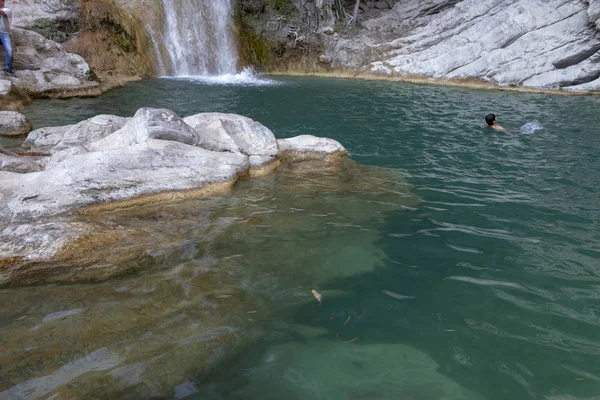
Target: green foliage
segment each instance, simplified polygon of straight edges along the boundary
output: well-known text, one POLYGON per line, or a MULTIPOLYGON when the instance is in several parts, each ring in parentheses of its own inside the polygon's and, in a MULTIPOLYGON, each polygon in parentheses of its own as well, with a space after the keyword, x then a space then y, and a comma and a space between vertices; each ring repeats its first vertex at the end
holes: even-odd
POLYGON ((124 16, 109 4, 99 1, 87 1, 82 4, 79 26, 81 31, 103 31, 107 33, 109 37, 109 45, 113 46, 127 53, 136 53, 138 50, 135 35, 130 32, 132 31, 124 26, 125 22, 124 16))
POLYGON ((295 6, 292 0, 268 0, 268 3, 276 10, 280 13, 284 15, 288 15, 294 12, 295 10, 295 6))
POLYGON ((70 20, 62 20, 58 19, 56 20, 43 18, 33 21, 35 22, 27 28, 40 34, 50 40, 60 43, 64 42, 70 38, 70 36, 78 30, 78 25, 76 21, 70 20))
POLYGON ((110 40, 110 44, 127 53, 133 53, 137 52, 137 47, 135 37, 127 32, 121 24, 110 17, 109 14, 99 15, 87 14, 81 30, 93 31, 104 30, 109 34, 110 40))
POLYGON ((244 64, 259 67, 268 68, 272 63, 273 46, 271 42, 259 36, 245 20, 241 12, 237 11, 235 15, 235 23, 238 35, 238 46, 241 59, 244 64))

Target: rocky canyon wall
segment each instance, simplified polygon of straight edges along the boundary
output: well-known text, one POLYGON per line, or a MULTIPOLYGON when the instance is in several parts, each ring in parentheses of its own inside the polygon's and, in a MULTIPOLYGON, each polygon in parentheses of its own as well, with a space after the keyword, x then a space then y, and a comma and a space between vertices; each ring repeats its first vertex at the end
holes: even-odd
MULTIPOLYGON (((362 73, 399 77, 423 77, 448 80, 479 80, 505 86, 582 90, 600 90, 600 0, 360 0, 357 16, 353 15, 355 0, 231 0, 233 8, 229 12, 238 39, 239 67, 251 65, 274 71, 311 72, 318 71, 362 73)), ((83 56, 95 72, 106 74, 142 76, 174 72, 173 64, 181 64, 172 54, 174 46, 168 43, 170 31, 180 28, 191 31, 201 24, 218 24, 211 7, 194 5, 194 0, 179 0, 169 5, 162 0, 50 0, 42 2, 23 0, 14 4, 16 25, 36 30, 51 39, 53 26, 55 36, 65 41, 65 48, 83 56), (174 8, 191 10, 176 16, 187 20, 173 25, 165 11, 174 8)), ((188 49, 199 54, 222 51, 208 46, 188 49)), ((225 40, 216 36, 210 42, 221 43, 225 40)), ((192 64, 201 65, 200 61, 192 59, 192 64)))
POLYGON ((600 0, 397 0, 361 1, 357 22, 352 19, 354 0, 293 0, 293 11, 279 12, 277 5, 292 1, 238 0, 241 12, 255 29, 256 35, 277 50, 276 55, 301 53, 312 58, 313 63, 306 63, 300 55, 298 65, 326 71, 342 70, 391 76, 463 80, 480 80, 505 86, 585 90, 600 90, 600 0), (256 3, 263 3, 263 7, 257 7, 256 3))

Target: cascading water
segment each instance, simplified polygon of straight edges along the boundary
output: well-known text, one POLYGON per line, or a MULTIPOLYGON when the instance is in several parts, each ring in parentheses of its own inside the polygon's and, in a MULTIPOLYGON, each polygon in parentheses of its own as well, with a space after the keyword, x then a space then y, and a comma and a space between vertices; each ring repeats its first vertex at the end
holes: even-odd
POLYGON ((235 74, 237 70, 237 51, 232 30, 232 10, 230 0, 161 0, 164 16, 161 35, 162 43, 154 43, 161 75, 184 76, 198 76, 235 74))

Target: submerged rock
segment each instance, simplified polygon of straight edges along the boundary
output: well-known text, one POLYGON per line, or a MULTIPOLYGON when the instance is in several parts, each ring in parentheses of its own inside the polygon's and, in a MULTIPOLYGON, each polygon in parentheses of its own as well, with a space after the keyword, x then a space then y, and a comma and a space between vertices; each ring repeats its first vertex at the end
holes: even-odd
MULTIPOLYGON (((15 154, 0 154, 0 196, 3 206, 0 210, 0 274, 4 274, 0 284, 31 283, 35 280, 15 271, 29 271, 29 265, 57 262, 64 267, 65 263, 86 263, 87 252, 79 239, 84 236, 95 237, 99 226, 82 224, 72 219, 78 214, 129 207, 186 197, 204 196, 229 190, 240 177, 264 174, 279 166, 279 158, 312 159, 327 160, 327 155, 345 155, 343 147, 335 141, 308 136, 284 141, 281 150, 272 132, 261 124, 248 118, 231 114, 201 113, 183 120, 171 110, 142 108, 131 118, 102 115, 65 127, 44 128, 31 132, 25 144, 34 151, 52 154, 48 157, 21 157, 15 154), (67 253, 84 255, 78 258, 66 257, 67 253)), ((65 277, 65 271, 36 275, 39 282, 65 277)), ((98 277, 114 275, 112 268, 98 270, 98 277)), ((87 274, 81 274, 81 280, 93 279, 87 274)), ((69 273, 69 280, 78 280, 69 273)))

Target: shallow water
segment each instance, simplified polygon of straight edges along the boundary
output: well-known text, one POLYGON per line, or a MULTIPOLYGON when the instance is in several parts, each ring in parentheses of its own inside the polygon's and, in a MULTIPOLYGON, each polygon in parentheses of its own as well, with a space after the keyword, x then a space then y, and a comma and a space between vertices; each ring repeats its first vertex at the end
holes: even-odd
POLYGON ((0 290, 0 398, 91 398, 90 393, 104 393, 103 398, 288 399, 587 399, 600 394, 600 203, 600 148, 596 127, 600 98, 505 93, 382 82, 280 78, 281 85, 224 86, 186 80, 150 80, 132 84, 97 99, 38 101, 24 111, 35 126, 68 124, 103 112, 131 116, 140 106, 169 107, 183 116, 205 111, 234 112, 250 116, 270 127, 279 138, 306 133, 336 138, 349 149, 353 162, 316 172, 316 166, 285 168, 267 177, 241 182, 230 195, 98 216, 103 222, 139 232, 135 273, 98 284, 20 288, 0 290), (485 130, 483 117, 491 111, 514 135, 485 130), (520 136, 519 128, 536 120, 545 128, 520 136), (309 293, 314 287, 323 295, 322 305, 309 293))

